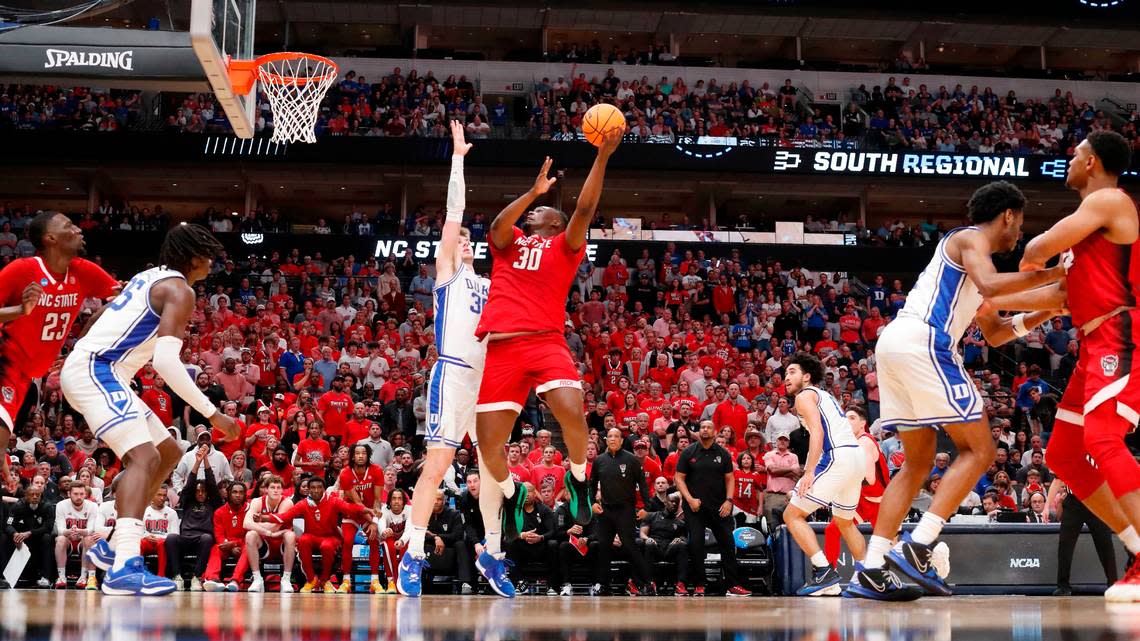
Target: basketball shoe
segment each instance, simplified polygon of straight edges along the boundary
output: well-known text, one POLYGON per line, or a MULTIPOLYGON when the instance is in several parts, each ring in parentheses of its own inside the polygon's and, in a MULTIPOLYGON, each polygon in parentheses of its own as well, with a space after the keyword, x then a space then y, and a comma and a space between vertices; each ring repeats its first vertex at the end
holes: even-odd
POLYGON ((504 554, 502 559, 483 551, 476 560, 476 567, 487 580, 494 591, 501 596, 508 598, 513 598, 516 592, 514 586, 509 577, 509 568, 514 565, 512 561, 506 559, 504 554))
POLYGON ((886 560, 896 569, 923 588, 927 593, 936 596, 952 596, 952 591, 937 571, 932 562, 933 546, 920 544, 913 541, 910 532, 903 534, 900 541, 889 553, 886 560))
POLYGON ((863 598, 882 601, 913 601, 923 596, 923 590, 913 586, 904 586, 892 572, 885 568, 866 569, 861 563, 856 563, 855 572, 850 583, 842 594, 845 598, 863 598))
POLYGON ((110 570, 114 563, 115 557, 115 552, 111 549, 107 540, 101 539, 88 549, 86 553, 85 558, 99 569, 105 571, 110 570))
POLYGON ((157 576, 147 571, 142 556, 136 556, 127 560, 122 568, 116 571, 113 568, 106 573, 102 586, 102 592, 107 595, 121 595, 154 596, 169 594, 177 589, 177 585, 173 580, 157 576))
POLYGON ((813 577, 797 591, 797 596, 839 596, 842 591, 841 583, 842 579, 836 569, 831 566, 813 567, 813 577))
POLYGON ((398 576, 396 582, 398 592, 402 595, 410 597, 419 597, 422 592, 421 576, 423 567, 426 563, 426 557, 415 557, 406 551, 402 557, 398 569, 398 576))
POLYGON ((1105 600, 1109 602, 1133 602, 1140 601, 1140 555, 1136 555, 1136 557, 1124 576, 1107 589, 1104 594, 1105 600))

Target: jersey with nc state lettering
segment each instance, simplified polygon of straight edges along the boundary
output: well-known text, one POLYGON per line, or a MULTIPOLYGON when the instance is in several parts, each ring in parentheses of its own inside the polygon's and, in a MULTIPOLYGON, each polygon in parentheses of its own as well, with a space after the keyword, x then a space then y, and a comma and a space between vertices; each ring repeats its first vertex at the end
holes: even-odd
POLYGON ((130 378, 152 358, 160 316, 151 308, 149 299, 151 289, 156 283, 169 278, 185 278, 180 272, 160 267, 156 267, 137 274, 115 299, 110 303, 88 332, 76 345, 76 351, 84 351, 101 360, 117 364, 116 371, 125 380, 130 378))
POLYGON ((43 376, 57 358, 86 297, 107 298, 113 295, 117 282, 99 266, 82 258, 73 258, 65 274, 52 274, 40 256, 15 260, 0 271, 0 306, 12 306, 21 304, 23 290, 31 283, 38 282, 43 289, 36 307, 28 314, 3 325, 0 329, 0 369, 14 368, 33 378, 43 376))
POLYGON ((977 226, 955 228, 948 232, 938 244, 935 254, 907 296, 905 305, 899 313, 899 318, 910 318, 920 320, 935 329, 935 346, 944 349, 955 349, 965 331, 973 320, 983 300, 976 286, 968 276, 964 267, 949 258, 945 248, 947 240, 956 234, 968 230, 977 231, 977 226))
POLYGON ((452 277, 434 288, 434 326, 436 347, 440 360, 444 362, 455 361, 481 371, 485 360, 486 343, 475 340, 475 333, 488 296, 490 281, 477 275, 467 264, 462 264, 452 277))
POLYGON ((565 231, 551 238, 543 238, 537 235, 527 236, 516 227, 513 231, 513 240, 502 250, 490 242, 493 265, 489 297, 475 334, 480 340, 489 333, 564 331, 565 303, 572 282, 585 251, 585 244, 576 251, 568 246, 565 231))
POLYGON ((831 394, 813 386, 807 386, 800 393, 809 390, 815 392, 823 431, 823 453, 825 454, 838 447, 857 446, 858 443, 849 422, 839 404, 831 394))

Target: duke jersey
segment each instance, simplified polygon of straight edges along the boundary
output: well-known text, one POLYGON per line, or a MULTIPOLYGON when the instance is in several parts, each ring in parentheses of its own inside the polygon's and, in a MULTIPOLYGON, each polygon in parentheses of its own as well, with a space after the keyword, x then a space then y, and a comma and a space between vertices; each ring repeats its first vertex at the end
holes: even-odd
POLYGON ((1067 273, 1069 298, 1068 303, 1074 325, 1081 327, 1093 320, 1109 314, 1123 307, 1135 307, 1140 286, 1140 242, 1124 245, 1110 242, 1101 231, 1096 231, 1072 247, 1073 262, 1067 273))
POLYGON ((585 252, 585 244, 575 251, 568 246, 565 232, 550 238, 543 238, 537 235, 527 236, 516 226, 512 242, 502 250, 490 242, 490 250, 493 258, 492 279, 487 302, 476 331, 476 336, 481 340, 490 333, 537 332, 563 332, 565 320, 565 302, 579 265, 585 252))
POLYGON ((113 364, 116 373, 124 380, 128 380, 152 358, 160 317, 151 307, 149 298, 151 289, 156 283, 169 278, 185 279, 181 273, 164 267, 156 267, 137 274, 115 299, 107 307, 85 336, 79 340, 74 351, 93 355, 95 360, 113 364))
POLYGON ((936 330, 934 334, 936 346, 945 349, 956 349, 961 337, 974 319, 983 299, 976 286, 968 276, 964 267, 950 258, 945 250, 946 243, 952 236, 963 231, 979 229, 972 226, 952 229, 939 242, 933 258, 921 274, 906 299, 905 305, 899 313, 899 318, 908 318, 920 320, 936 330))
POLYGON ((825 455, 836 448, 848 446, 857 446, 858 444, 844 412, 832 395, 815 386, 806 386, 803 391, 813 390, 817 397, 817 403, 823 429, 823 451, 825 455))
POLYGON ((479 276, 466 263, 461 263, 459 268, 451 278, 434 288, 434 304, 435 342, 440 361, 469 366, 478 371, 482 370, 486 354, 486 343, 474 339, 484 306, 487 302, 490 280, 479 276))

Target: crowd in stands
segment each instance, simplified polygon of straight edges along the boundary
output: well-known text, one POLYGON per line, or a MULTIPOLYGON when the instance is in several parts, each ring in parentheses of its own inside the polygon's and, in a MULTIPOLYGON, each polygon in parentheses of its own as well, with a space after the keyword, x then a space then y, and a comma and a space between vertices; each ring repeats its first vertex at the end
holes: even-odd
MULTIPOLYGON (((200 289, 182 359, 203 393, 241 422, 242 436, 229 440, 173 395, 148 365, 132 383, 187 453, 147 513, 148 541, 159 571, 184 577, 190 589, 240 589, 248 562, 270 534, 260 522, 239 519, 249 500, 299 500, 335 494, 382 512, 378 529, 388 578, 409 534, 403 525, 409 501, 433 501, 433 522, 452 524, 426 543, 459 593, 478 589, 470 564, 483 532, 477 505, 479 482, 474 450, 465 442, 439 492, 423 497, 413 494, 424 445, 428 376, 435 359, 431 267, 409 258, 387 261, 309 254, 302 244, 267 258, 223 256, 200 289), (374 495, 356 491, 353 480, 377 465, 374 495)), ((906 457, 896 436, 880 430, 875 348, 880 333, 907 301, 904 282, 872 276, 863 285, 848 274, 820 272, 768 260, 732 246, 679 248, 671 244, 661 254, 611 255, 583 261, 567 298, 565 338, 577 362, 585 394, 590 461, 606 447, 601 437, 610 426, 622 429, 625 447, 641 460, 653 492, 639 539, 684 537, 673 482, 679 452, 692 438, 699 420, 713 420, 721 443, 733 456, 739 481, 755 491, 736 493, 737 523, 777 522, 806 457, 808 442, 781 379, 788 357, 800 350, 816 353, 826 365, 823 386, 846 406, 864 406, 893 472, 906 457)), ((43 379, 38 401, 19 417, 10 456, 12 472, 0 485, 0 566, 17 543, 33 547, 22 585, 70 586, 70 554, 109 532, 118 461, 60 395, 57 371, 43 379), (75 511, 90 515, 85 521, 60 519, 75 511)), ((1075 363, 1077 343, 1068 319, 1058 319, 1006 348, 986 348, 977 326, 966 331, 964 359, 983 395, 999 451, 993 465, 959 511, 993 519, 1012 514, 1032 523, 1057 520, 1060 491, 1044 501, 1053 476, 1041 461, 1056 412, 1057 392, 1075 363)), ((590 569, 596 544, 591 530, 571 531, 558 481, 566 458, 539 399, 533 393, 517 423, 508 452, 513 476, 532 485, 525 518, 537 535, 510 549, 515 579, 526 592, 543 576, 550 589, 584 572, 591 584, 603 569, 590 569)), ((289 590, 294 550, 305 572, 305 587, 322 589, 312 570, 317 551, 299 535, 286 540, 283 576, 273 578, 289 590)), ((346 517, 342 565, 334 564, 335 547, 320 546, 322 580, 339 570, 347 578, 356 525, 346 517)), ((947 449, 937 459, 927 488, 911 507, 924 510, 954 451, 947 449)), ((97 586, 95 573, 74 563, 80 586, 97 586)), ((76 336, 99 301, 90 301, 73 331, 76 336)), ((0 263, 16 255, 0 235, 0 263)), ((346 591, 343 580, 323 582, 324 591, 346 591)), ((657 582, 669 586, 685 579, 663 572, 657 582)))
MULTIPOLYGON (((589 107, 602 101, 617 105, 627 117, 630 141, 666 143, 699 136, 734 137, 747 144, 782 146, 823 146, 987 153, 1071 154, 1073 145, 1094 129, 1115 128, 1140 149, 1140 112, 1134 109, 1124 122, 1116 125, 1107 114, 1057 88, 1052 96, 1025 97, 988 86, 928 86, 909 77, 888 76, 884 84, 852 89, 845 109, 817 105, 790 78, 775 86, 734 80, 729 69, 721 77, 696 80, 691 86, 681 78, 626 75, 630 67, 616 64, 602 76, 589 77, 572 65, 566 76, 537 80, 527 113, 520 114, 500 96, 488 105, 471 78, 450 75, 441 80, 431 71, 393 69, 389 74, 369 79, 351 70, 328 91, 315 126, 320 136, 446 137, 446 120, 464 119, 469 139, 515 136, 549 140, 580 140, 581 118, 589 107)), ((138 121, 140 93, 10 85, 0 97, 0 128, 66 128, 106 131, 125 130, 138 121)), ((163 129, 170 132, 217 133, 226 131, 225 113, 209 94, 190 94, 165 104, 163 129)), ((581 50, 575 45, 552 54, 569 62, 601 59, 596 44, 581 50)), ((273 126, 269 100, 259 95, 255 126, 259 133, 273 126)), ((661 57, 656 48, 652 54, 629 53, 632 59, 661 57)))

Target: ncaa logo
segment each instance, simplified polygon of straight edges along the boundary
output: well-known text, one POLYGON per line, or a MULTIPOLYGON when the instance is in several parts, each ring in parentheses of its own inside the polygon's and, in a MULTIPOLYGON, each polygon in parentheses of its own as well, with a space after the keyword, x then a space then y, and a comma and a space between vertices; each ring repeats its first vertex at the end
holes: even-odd
POLYGON ((1101 361, 1100 361, 1102 370, 1105 376, 1114 376, 1119 367, 1119 359, 1117 355, 1113 354, 1109 354, 1101 357, 1101 361))
POLYGON ((5 403, 12 403, 14 398, 14 389, 5 385, 0 391, 0 396, 1 394, 5 403))

